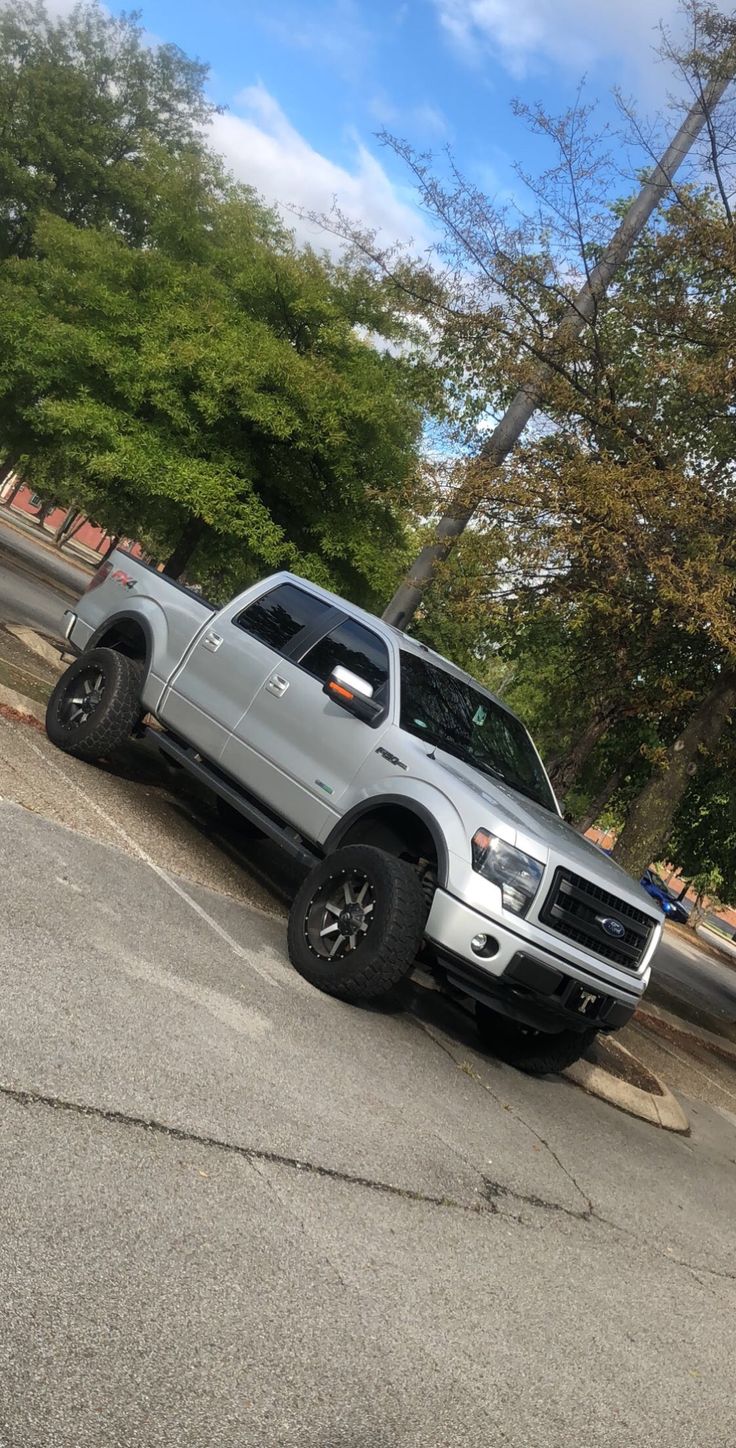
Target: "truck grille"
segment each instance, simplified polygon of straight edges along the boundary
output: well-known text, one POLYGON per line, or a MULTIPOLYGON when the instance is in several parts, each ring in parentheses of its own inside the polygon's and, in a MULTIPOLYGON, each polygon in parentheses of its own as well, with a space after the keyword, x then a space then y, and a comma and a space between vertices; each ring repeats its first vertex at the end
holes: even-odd
POLYGON ((655 923, 650 915, 567 869, 558 868, 539 916, 540 921, 571 941, 618 965, 631 970, 637 969, 647 948, 655 923), (624 928, 624 934, 619 938, 607 934, 600 924, 602 917, 614 917, 624 928))

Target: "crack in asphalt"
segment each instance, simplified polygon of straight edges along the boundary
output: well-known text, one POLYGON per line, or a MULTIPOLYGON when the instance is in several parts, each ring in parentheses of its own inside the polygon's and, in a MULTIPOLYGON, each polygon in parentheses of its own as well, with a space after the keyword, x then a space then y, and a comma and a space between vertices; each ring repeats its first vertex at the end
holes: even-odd
POLYGON ((452 1196, 434 1194, 384 1181, 264 1148, 245 1145, 120 1110, 71 1101, 54 1095, 0 1083, 0 1095, 24 1107, 41 1106, 63 1113, 151 1132, 169 1139, 218 1150, 239 1156, 249 1162, 286 1167, 296 1171, 429 1206, 452 1209, 476 1215, 501 1216, 519 1221, 518 1217, 502 1212, 485 1193, 475 1202, 468 1202, 452 1196))
MULTIPOLYGON (((594 1207, 576 1210, 531 1194, 522 1193, 483 1177, 483 1195, 475 1202, 463 1201, 456 1197, 435 1194, 347 1171, 287 1154, 238 1143, 119 1110, 72 1101, 50 1094, 0 1083, 0 1096, 24 1107, 40 1106, 56 1112, 146 1131, 173 1141, 180 1141, 237 1156, 251 1164, 279 1166, 319 1178, 362 1188, 377 1194, 421 1205, 456 1211, 477 1217, 498 1218, 528 1228, 532 1224, 519 1213, 503 1210, 498 1201, 498 1197, 554 1214, 563 1215, 585 1223, 593 1222, 621 1233, 625 1229, 597 1212, 594 1207)), ((693 1264, 666 1252, 657 1252, 666 1262, 689 1271, 701 1282, 699 1274, 736 1282, 736 1272, 693 1264)))
MULTIPOLYGON (((473 1073, 473 1078, 498 1106, 509 1113, 515 1121, 532 1134, 539 1143, 549 1154, 580 1196, 584 1204, 584 1208, 578 1211, 560 1204, 547 1202, 543 1199, 516 1193, 507 1188, 498 1188, 504 1193, 526 1202, 530 1205, 543 1206, 550 1210, 555 1210, 582 1220, 588 1220, 596 1213, 592 1200, 547 1140, 511 1106, 497 1095, 479 1073, 473 1073)), ((413 1017, 414 1024, 461 1070, 462 1066, 454 1052, 425 1022, 413 1017)), ((492 1187, 498 1184, 486 1183, 492 1187)))
MULTIPOLYGON (((498 1211, 497 1198, 511 1199, 546 1212, 555 1213, 586 1223, 593 1222, 630 1239, 630 1233, 627 1228, 602 1214, 554 1149, 539 1132, 506 1102, 497 1095, 478 1072, 472 1071, 471 1076, 501 1109, 508 1111, 519 1124, 530 1132, 549 1153, 560 1169, 581 1196, 585 1206, 577 1210, 532 1194, 524 1194, 489 1178, 483 1178, 486 1198, 498 1211)), ((702 1279, 703 1275, 727 1281, 736 1281, 736 1271, 694 1264, 676 1256, 670 1251, 654 1248, 664 1261, 689 1271, 703 1287, 709 1286, 702 1279)), ((463 1066, 450 1045, 444 1042, 427 1024, 416 1017, 412 1017, 413 1023, 462 1071, 463 1066)), ((525 1225, 521 1216, 507 1213, 501 1214, 525 1225)))
POLYGON ((559 1213, 578 1221, 587 1222, 597 1215, 593 1209, 576 1209, 560 1203, 551 1202, 534 1194, 521 1193, 503 1184, 484 1177, 484 1192, 488 1201, 495 1204, 498 1198, 505 1199, 512 1199, 517 1202, 546 1211, 559 1213))

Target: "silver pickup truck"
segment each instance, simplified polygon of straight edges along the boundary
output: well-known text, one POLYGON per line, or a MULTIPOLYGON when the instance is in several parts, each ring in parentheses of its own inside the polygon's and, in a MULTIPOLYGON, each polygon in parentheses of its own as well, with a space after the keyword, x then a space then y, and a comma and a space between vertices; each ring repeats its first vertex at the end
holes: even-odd
POLYGON ((628 1021, 647 986, 662 919, 647 894, 602 852, 565 823, 537 751, 519 718, 473 679, 419 642, 318 587, 287 573, 274 574, 218 609, 121 550, 101 566, 75 611, 67 615, 66 638, 75 657, 48 702, 47 733, 56 746, 87 761, 107 756, 130 736, 145 734, 151 744, 210 788, 243 830, 273 837, 307 868, 288 919, 288 947, 293 966, 323 991, 355 1002, 388 994, 412 971, 419 954, 447 992, 473 1002, 481 1036, 504 1058, 534 1073, 559 1070, 582 1054, 597 1031, 612 1031, 628 1021))

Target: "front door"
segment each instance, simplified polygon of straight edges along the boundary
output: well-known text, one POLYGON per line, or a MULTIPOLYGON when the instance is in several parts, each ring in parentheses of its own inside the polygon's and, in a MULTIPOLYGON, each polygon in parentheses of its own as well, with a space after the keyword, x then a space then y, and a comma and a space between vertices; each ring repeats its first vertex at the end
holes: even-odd
POLYGON ((159 708, 160 718, 170 729, 179 734, 211 760, 217 762, 240 719, 280 661, 281 653, 291 642, 337 614, 328 603, 290 583, 282 583, 244 607, 242 597, 213 618, 175 674, 159 708))
POLYGON ((355 619, 345 618, 297 659, 280 659, 239 721, 221 756, 221 765, 309 838, 320 839, 342 811, 341 799, 369 754, 375 751, 389 722, 390 665, 387 642, 378 634, 355 619), (323 692, 323 684, 339 663, 372 685, 375 698, 386 706, 376 725, 370 726, 346 712, 323 692))

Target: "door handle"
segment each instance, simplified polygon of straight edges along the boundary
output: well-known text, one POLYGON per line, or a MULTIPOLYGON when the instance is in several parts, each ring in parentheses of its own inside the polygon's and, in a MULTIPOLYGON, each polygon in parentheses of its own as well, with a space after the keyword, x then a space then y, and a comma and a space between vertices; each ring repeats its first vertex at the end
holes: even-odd
POLYGON ((210 631, 205 635, 202 647, 213 653, 219 649, 223 642, 223 637, 214 632, 210 631))
POLYGON ((277 697, 283 697, 289 686, 289 681, 276 673, 269 680, 267 684, 267 690, 277 697))

